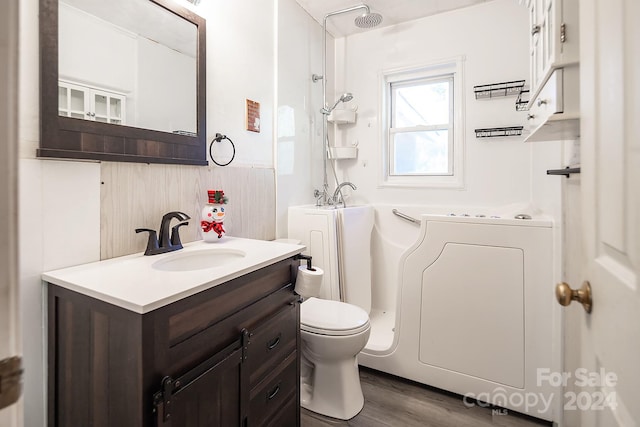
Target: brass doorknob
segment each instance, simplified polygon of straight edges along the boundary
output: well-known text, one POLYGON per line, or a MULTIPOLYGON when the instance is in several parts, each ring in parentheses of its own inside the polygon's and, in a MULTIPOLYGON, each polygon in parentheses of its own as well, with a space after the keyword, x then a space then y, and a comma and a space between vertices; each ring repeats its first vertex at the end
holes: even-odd
POLYGON ((590 284, 588 281, 584 281, 580 289, 574 290, 566 283, 564 282, 557 284, 555 292, 557 301, 563 306, 568 306, 572 301, 576 301, 580 302, 587 313, 591 313, 592 309, 592 294, 590 284))

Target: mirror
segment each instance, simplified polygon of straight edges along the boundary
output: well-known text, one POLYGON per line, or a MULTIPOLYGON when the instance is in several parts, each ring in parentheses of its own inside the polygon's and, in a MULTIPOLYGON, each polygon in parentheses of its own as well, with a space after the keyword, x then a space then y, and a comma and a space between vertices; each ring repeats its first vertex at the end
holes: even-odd
POLYGON ((37 156, 103 160, 206 165, 205 89, 205 22, 203 18, 169 0, 40 0, 41 32, 41 141, 37 156))
POLYGON ((58 21, 58 33, 59 115, 176 133, 196 134, 197 27, 156 4, 147 0, 59 0, 58 21))

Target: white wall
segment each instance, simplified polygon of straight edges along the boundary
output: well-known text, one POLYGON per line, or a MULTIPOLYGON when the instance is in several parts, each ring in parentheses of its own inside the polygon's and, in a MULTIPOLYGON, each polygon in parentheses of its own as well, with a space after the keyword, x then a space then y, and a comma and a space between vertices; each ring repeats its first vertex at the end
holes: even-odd
POLYGON ((475 138, 474 128, 525 125, 527 112, 515 112, 514 97, 478 100, 474 98, 473 86, 528 78, 528 18, 526 8, 511 0, 496 0, 475 6, 351 36, 337 41, 336 58, 336 93, 352 92, 358 108, 358 119, 356 125, 339 125, 331 145, 349 145, 357 141, 359 150, 357 160, 337 160, 340 179, 352 182, 359 187, 352 195, 352 202, 426 204, 465 206, 498 206, 517 203, 528 204, 531 196, 531 145, 522 143, 523 137, 493 138, 475 138), (379 77, 382 71, 418 65, 427 65, 441 59, 464 56, 464 128, 465 146, 464 169, 464 189, 433 189, 379 188, 381 143, 380 108, 381 87, 379 77))
POLYGON ((207 19, 207 132, 209 143, 216 133, 225 134, 233 140, 236 148, 236 156, 232 166, 263 167, 273 167, 274 75, 274 56, 275 52, 274 39, 275 0, 262 1, 240 0, 235 1, 221 0, 210 0, 202 2, 195 10, 207 19), (261 133, 246 132, 245 113, 245 99, 259 102, 261 111, 261 133))
MULTIPOLYGON (((74 218, 84 216, 99 206, 94 199, 84 197, 72 188, 63 188, 63 179, 57 180, 56 170, 71 172, 78 163, 64 162, 47 162, 34 159, 39 140, 39 60, 38 37, 38 0, 20 1, 19 116, 19 203, 20 311, 23 337, 24 359, 24 426, 45 426, 46 378, 46 352, 44 331, 43 300, 44 296, 40 275, 45 269, 70 265, 76 262, 93 261, 99 258, 99 228, 81 227, 74 223, 74 218), (50 238, 51 233, 65 230, 70 232, 70 238, 56 241, 50 238), (44 258, 57 252, 55 263, 44 258), (69 205, 60 205, 55 201, 58 196, 69 205), (74 258, 86 248, 86 257, 74 258), (78 242, 76 234, 80 233, 84 237, 78 242), (45 204, 45 200, 54 201, 54 205, 45 204), (59 218, 60 222, 50 222, 54 218, 59 218)), ((83 171, 74 176, 74 180, 89 185, 92 181, 97 188, 99 182, 94 176, 99 173, 99 163, 83 163, 83 171)))
MULTIPOLYGON (((65 47, 60 50, 59 65, 59 77, 102 89, 112 90, 126 94, 126 123, 131 126, 170 132, 177 130, 196 132, 196 59, 159 43, 140 36, 64 3, 60 3, 59 18, 60 36, 59 45, 65 47)), ((197 34, 193 29, 193 38, 197 34)))
POLYGON ((59 44, 66 47, 59 59, 59 74, 61 78, 69 79, 75 82, 90 84, 103 88, 125 92, 133 92, 135 88, 135 80, 131 65, 135 63, 137 51, 135 34, 121 29, 78 9, 70 6, 65 3, 60 3, 59 16, 59 44))
POLYGON ((196 58, 178 52, 154 41, 139 36, 137 40, 137 79, 136 90, 134 94, 135 112, 135 126, 145 128, 172 132, 177 130, 197 132, 196 118, 197 96, 197 63, 196 58))
MULTIPOLYGON (((276 141, 277 189, 276 232, 277 237, 287 237, 287 207, 314 203, 313 190, 322 188, 323 179, 322 116, 320 112, 322 105, 322 81, 312 82, 312 74, 322 75, 321 51, 322 47, 322 27, 314 20, 293 0, 279 0, 278 5, 278 47, 277 64, 278 68, 277 91, 277 137, 276 141)), ((329 36, 327 44, 331 47, 327 50, 333 53, 333 38, 329 36)), ((330 81, 328 87, 333 86, 330 81)))

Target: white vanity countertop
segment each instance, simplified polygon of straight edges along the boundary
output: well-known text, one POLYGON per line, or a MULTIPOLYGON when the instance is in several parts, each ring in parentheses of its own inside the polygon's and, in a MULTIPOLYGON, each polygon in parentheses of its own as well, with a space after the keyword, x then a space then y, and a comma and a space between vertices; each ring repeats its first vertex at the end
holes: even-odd
POLYGON ((142 314, 179 300, 290 257, 303 251, 306 246, 270 241, 247 239, 224 236, 219 242, 207 243, 200 241, 185 244, 183 249, 165 254, 150 256, 145 256, 141 253, 42 273, 42 280, 141 314, 142 314), (245 256, 224 264, 207 268, 185 271, 162 271, 151 266, 171 257, 184 256, 188 253, 215 249, 245 252, 245 256))

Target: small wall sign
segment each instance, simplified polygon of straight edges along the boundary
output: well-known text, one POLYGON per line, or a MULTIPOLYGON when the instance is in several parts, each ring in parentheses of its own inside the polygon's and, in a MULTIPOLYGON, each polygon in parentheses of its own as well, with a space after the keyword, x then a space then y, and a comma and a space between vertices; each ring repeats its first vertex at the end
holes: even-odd
POLYGON ((259 133, 260 131, 260 103, 247 99, 246 100, 246 130, 259 133))

